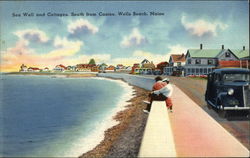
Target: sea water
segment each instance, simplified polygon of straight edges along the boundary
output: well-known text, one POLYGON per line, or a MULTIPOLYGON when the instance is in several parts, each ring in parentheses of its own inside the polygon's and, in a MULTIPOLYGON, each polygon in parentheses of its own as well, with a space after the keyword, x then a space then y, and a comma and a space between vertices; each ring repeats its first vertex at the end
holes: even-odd
POLYGON ((104 137, 104 131, 118 123, 112 118, 116 113, 124 108, 127 102, 132 96, 132 87, 121 81, 110 80, 101 78, 72 78, 45 76, 39 76, 3 75, 1 80, 0 111, 0 156, 41 156, 46 157, 55 156, 59 157, 63 156, 72 157, 78 156, 94 148, 104 137))

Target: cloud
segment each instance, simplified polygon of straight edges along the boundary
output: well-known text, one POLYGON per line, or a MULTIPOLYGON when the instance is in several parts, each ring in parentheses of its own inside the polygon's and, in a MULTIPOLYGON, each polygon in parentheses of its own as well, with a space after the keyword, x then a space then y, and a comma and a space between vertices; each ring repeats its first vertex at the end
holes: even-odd
POLYGON ((185 54, 186 54, 186 53, 188 49, 188 48, 185 47, 180 45, 181 44, 176 44, 178 45, 172 45, 167 47, 170 49, 169 54, 183 54, 181 53, 185 54))
POLYGON ((41 68, 46 67, 54 68, 55 64, 59 64, 64 62, 68 60, 71 61, 75 54, 79 52, 83 43, 82 41, 71 41, 64 37, 62 38, 58 36, 54 39, 54 46, 55 48, 51 51, 46 53, 45 51, 42 55, 38 53, 37 52, 29 47, 25 41, 21 40, 18 41, 14 47, 10 48, 9 48, 5 51, 1 52, 2 59, 1 60, 1 71, 18 71, 21 64, 26 64, 29 66, 36 66, 41 68))
POLYGON ((43 31, 36 29, 25 29, 27 30, 23 30, 15 32, 14 34, 19 37, 20 40, 24 40, 28 46, 29 42, 29 41, 34 42, 40 43, 44 43, 48 42, 49 38, 47 36, 43 31))
POLYGON ((135 28, 131 31, 133 32, 129 35, 124 37, 121 43, 121 46, 126 47, 138 46, 143 44, 147 43, 147 39, 142 35, 141 34, 139 30, 137 29, 139 28, 135 28))
POLYGON ((68 26, 68 32, 73 35, 84 34, 89 33, 94 34, 98 32, 99 31, 98 27, 97 27, 89 22, 88 20, 83 19, 79 19, 75 21, 70 23, 68 26))
POLYGON ((44 55, 44 57, 49 58, 54 58, 52 57, 61 58, 63 57, 75 55, 81 48, 81 47, 84 43, 81 41, 71 41, 69 40, 65 37, 62 38, 58 36, 54 39, 54 45, 56 49, 55 49, 44 55))
POLYGON ((228 25, 218 21, 210 22, 203 20, 204 19, 199 19, 193 22, 190 22, 186 20, 186 16, 184 14, 181 19, 181 22, 184 27, 187 31, 193 35, 200 37, 206 34, 211 34, 213 36, 217 36, 217 32, 220 28, 220 30, 225 30, 228 26, 228 25))
POLYGON ((134 63, 141 63, 144 59, 148 59, 151 63, 152 60, 155 65, 159 63, 164 61, 168 61, 169 55, 167 53, 162 55, 154 53, 141 50, 137 50, 135 51, 134 51, 132 56, 131 57, 123 58, 113 58, 109 61, 107 62, 114 65, 121 64, 128 66, 133 66, 134 63))

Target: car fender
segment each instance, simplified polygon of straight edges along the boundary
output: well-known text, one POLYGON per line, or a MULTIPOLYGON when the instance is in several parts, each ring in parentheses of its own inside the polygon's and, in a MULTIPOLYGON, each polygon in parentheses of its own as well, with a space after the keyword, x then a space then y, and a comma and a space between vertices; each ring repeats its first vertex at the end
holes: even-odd
POLYGON ((225 100, 227 97, 227 92, 222 92, 218 94, 217 99, 216 101, 217 105, 220 109, 222 107, 219 107, 219 106, 223 105, 221 106, 224 107, 224 104, 223 104, 225 100))

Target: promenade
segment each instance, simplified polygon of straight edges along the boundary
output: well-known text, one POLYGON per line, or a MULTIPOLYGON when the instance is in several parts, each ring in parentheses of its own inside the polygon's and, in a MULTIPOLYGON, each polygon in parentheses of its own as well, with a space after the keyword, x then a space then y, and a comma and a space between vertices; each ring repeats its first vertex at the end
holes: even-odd
POLYGON ((227 131, 218 123, 194 102, 176 86, 172 86, 174 87, 174 92, 172 98, 174 106, 173 113, 168 112, 168 115, 171 125, 177 157, 249 157, 249 153, 248 149, 244 146, 233 136, 227 131))

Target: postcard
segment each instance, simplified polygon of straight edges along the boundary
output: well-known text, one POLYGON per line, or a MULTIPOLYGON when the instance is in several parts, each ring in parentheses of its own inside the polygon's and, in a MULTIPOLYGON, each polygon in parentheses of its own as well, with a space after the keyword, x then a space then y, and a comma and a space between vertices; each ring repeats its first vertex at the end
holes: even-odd
POLYGON ((152 1, 145 0, 131 1, 112 0, 108 1, 31 1, 27 0, 13 1, 6 0, 0 2, 0 116, 0 157, 184 157, 248 157, 250 146, 249 125, 250 109, 250 79, 249 70, 250 66, 249 45, 249 1, 244 0, 240 1, 170 1, 166 0, 152 1))

